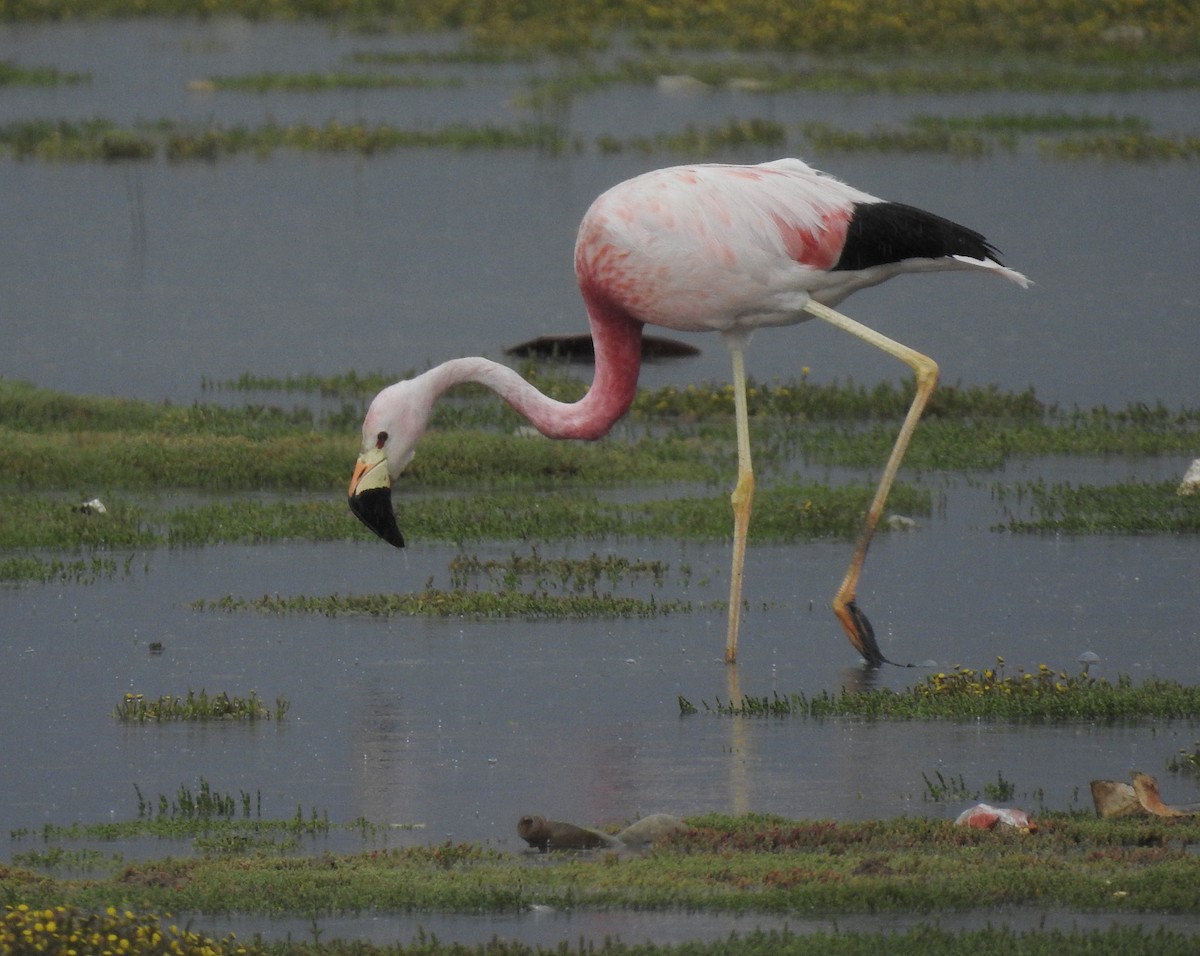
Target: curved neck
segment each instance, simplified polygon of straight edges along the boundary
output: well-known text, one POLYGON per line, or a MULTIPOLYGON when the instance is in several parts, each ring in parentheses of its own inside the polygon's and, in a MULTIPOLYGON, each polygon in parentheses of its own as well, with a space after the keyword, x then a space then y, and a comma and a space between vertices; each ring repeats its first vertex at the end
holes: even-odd
POLYGON ((593 382, 587 393, 577 402, 565 403, 546 396, 511 368, 483 358, 465 358, 450 360, 423 374, 432 377, 432 392, 435 398, 453 385, 471 382, 482 384, 496 393, 543 434, 554 439, 597 439, 605 435, 630 406, 635 396, 641 357, 642 323, 615 309, 589 301, 589 313, 595 352, 595 372, 593 382))

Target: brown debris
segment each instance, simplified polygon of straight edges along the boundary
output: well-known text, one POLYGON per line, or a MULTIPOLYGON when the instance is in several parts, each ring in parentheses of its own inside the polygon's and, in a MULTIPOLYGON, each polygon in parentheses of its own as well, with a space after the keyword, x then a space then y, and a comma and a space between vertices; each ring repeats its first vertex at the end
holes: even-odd
POLYGON ((517 832, 530 846, 543 852, 561 850, 586 850, 600 848, 618 850, 642 851, 684 828, 682 821, 668 814, 656 813, 640 819, 613 836, 591 829, 560 821, 548 820, 541 815, 531 814, 523 816, 518 821, 517 832))
POLYGON ((519 836, 531 846, 543 852, 554 850, 584 850, 612 845, 613 840, 605 834, 560 821, 548 820, 540 815, 525 815, 518 820, 517 831, 519 836))
POLYGON ((1109 819, 1146 815, 1164 818, 1176 818, 1194 815, 1198 812, 1196 808, 1169 806, 1162 801, 1158 781, 1154 776, 1135 770, 1132 774, 1133 785, 1111 780, 1094 780, 1090 783, 1097 817, 1109 819))

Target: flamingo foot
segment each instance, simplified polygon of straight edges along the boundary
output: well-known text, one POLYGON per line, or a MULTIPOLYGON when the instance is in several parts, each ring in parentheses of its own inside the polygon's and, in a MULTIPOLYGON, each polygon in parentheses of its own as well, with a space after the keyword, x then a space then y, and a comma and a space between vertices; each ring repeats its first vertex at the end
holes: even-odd
POLYGON ((886 663, 893 663, 882 654, 875 637, 873 628, 865 614, 857 605, 856 601, 852 598, 842 603, 835 603, 834 611, 842 625, 852 645, 864 658, 869 667, 879 667, 886 663))

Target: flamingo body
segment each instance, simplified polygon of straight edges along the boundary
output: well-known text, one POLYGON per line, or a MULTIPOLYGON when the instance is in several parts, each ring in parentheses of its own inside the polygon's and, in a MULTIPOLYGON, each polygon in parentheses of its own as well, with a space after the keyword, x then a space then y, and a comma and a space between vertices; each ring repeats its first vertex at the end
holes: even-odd
POLYGON ((967 269, 994 273, 1027 287, 1028 279, 1000 264, 996 251, 979 233, 923 210, 874 197, 791 158, 754 166, 690 165, 652 171, 616 185, 595 200, 582 220, 575 248, 575 268, 595 344, 595 376, 591 388, 579 402, 563 403, 545 396, 510 368, 480 357, 452 359, 412 379, 387 387, 374 398, 364 420, 362 449, 350 486, 350 509, 390 544, 404 546, 390 497, 391 485, 411 459, 437 398, 456 383, 477 382, 493 390, 544 434, 555 439, 596 439, 605 435, 634 401, 640 364, 642 327, 647 323, 679 331, 716 331, 732 350, 738 435, 738 482, 733 494, 734 546, 726 661, 735 660, 746 535, 754 486, 750 457, 743 349, 754 330, 820 318, 909 363, 918 379, 917 392, 869 512, 849 571, 833 605, 851 641, 871 665, 884 663, 869 624, 853 599, 857 580, 873 530, 911 434, 936 380, 937 364, 832 309, 853 292, 902 273, 967 269))
POLYGON ((756 166, 700 165, 655 170, 617 185, 596 199, 582 221, 576 245, 575 268, 585 298, 593 297, 641 321, 680 331, 748 332, 760 326, 789 325, 812 317, 802 310, 809 299, 834 307, 851 293, 905 272, 975 269, 997 271, 1022 283, 1025 279, 999 265, 994 248, 978 233, 915 207, 884 201, 824 174, 793 158, 756 166))

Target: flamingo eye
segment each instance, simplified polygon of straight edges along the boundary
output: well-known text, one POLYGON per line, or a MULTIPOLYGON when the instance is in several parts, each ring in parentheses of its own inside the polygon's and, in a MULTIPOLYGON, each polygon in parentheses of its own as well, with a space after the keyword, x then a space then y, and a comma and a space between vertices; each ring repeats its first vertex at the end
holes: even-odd
POLYGON ((382 449, 386 443, 389 437, 387 431, 380 431, 377 436, 376 445, 377 449, 382 449))

